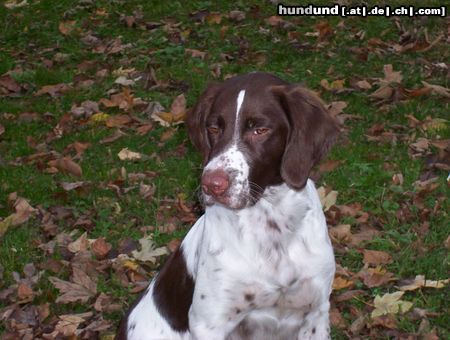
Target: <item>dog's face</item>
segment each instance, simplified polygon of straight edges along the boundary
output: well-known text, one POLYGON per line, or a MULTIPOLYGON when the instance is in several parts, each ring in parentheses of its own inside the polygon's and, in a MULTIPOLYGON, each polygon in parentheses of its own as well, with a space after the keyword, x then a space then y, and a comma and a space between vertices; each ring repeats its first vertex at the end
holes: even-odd
POLYGON ((202 152, 205 165, 201 180, 204 199, 206 206, 218 203, 233 209, 240 209, 254 204, 267 187, 285 182, 294 189, 304 188, 311 168, 319 161, 331 144, 338 130, 337 124, 328 114, 320 100, 311 92, 303 88, 290 85, 274 76, 261 72, 232 78, 219 85, 210 85, 200 98, 198 102, 188 116, 187 123, 189 135, 195 146, 202 152))

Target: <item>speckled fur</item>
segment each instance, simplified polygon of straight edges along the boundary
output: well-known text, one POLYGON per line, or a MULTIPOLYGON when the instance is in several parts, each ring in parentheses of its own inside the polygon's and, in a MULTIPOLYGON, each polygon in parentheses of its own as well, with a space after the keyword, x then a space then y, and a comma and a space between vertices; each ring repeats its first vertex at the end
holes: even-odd
MULTIPOLYGON (((156 301, 154 291, 156 278, 125 320, 122 339, 135 340, 165 339, 170 340, 254 340, 329 339, 329 298, 335 270, 334 257, 321 204, 313 182, 308 179, 305 186, 296 189, 286 183, 265 186, 255 202, 251 197, 249 175, 255 166, 247 150, 243 150, 239 126, 245 126, 245 120, 240 118, 241 108, 244 104, 244 114, 250 112, 257 100, 259 92, 254 91, 245 111, 246 91, 240 90, 234 100, 235 106, 232 112, 227 110, 227 121, 233 128, 228 139, 222 140, 224 146, 205 165, 204 172, 220 170, 226 172, 229 177, 230 185, 227 192, 229 199, 224 206, 205 194, 206 211, 191 229, 182 243, 178 257, 188 280, 194 282, 194 288, 189 290, 189 299, 192 295, 187 321, 182 331, 176 331, 156 301)), ((239 78, 252 84, 281 84, 272 76, 257 74, 239 78)), ((197 148, 207 150, 204 140, 195 135, 197 148)), ((176 302, 163 305, 177 308, 176 302)), ((202 100, 210 100, 208 90, 202 100)), ((203 127, 196 126, 201 136, 203 127)), ((328 133, 320 132, 323 139, 328 133)), ((202 103, 198 107, 206 111, 202 103)))
POLYGON ((301 191, 290 190, 286 185, 267 188, 262 197, 254 206, 235 211, 216 205, 207 208, 205 213, 191 229, 182 244, 188 270, 196 282, 192 305, 188 315, 190 332, 176 333, 159 314, 152 300, 152 284, 145 296, 130 315, 128 323, 128 340, 164 339, 327 339, 329 335, 328 313, 332 279, 334 275, 334 258, 320 202, 313 182, 309 180, 306 187, 301 191), (275 221, 281 231, 269 227, 270 221, 275 221))

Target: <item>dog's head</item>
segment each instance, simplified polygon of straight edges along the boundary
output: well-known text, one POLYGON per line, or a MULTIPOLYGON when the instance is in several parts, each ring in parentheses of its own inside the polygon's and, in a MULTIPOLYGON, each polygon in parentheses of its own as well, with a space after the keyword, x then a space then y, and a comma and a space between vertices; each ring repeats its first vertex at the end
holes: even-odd
POLYGON ((320 99, 312 92, 300 86, 291 85, 272 75, 263 73, 254 73, 232 78, 221 84, 210 85, 204 92, 187 118, 188 133, 193 143, 202 153, 204 162, 204 169, 201 182, 205 203, 209 205, 217 203, 233 209, 240 209, 255 203, 266 187, 280 184, 284 182, 290 187, 297 190, 302 189, 305 185, 311 169, 325 154, 334 140, 339 130, 337 123, 331 118, 320 99))

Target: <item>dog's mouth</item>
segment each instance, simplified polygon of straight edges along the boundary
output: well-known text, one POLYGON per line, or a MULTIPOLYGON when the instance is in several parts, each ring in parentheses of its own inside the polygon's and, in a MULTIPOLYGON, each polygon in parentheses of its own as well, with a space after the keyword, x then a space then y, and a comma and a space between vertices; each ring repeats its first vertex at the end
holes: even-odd
POLYGON ((227 193, 219 196, 215 196, 209 195, 203 191, 203 201, 206 206, 212 206, 218 204, 223 206, 229 209, 235 210, 239 210, 247 207, 251 205, 251 200, 246 197, 246 195, 231 195, 227 193))

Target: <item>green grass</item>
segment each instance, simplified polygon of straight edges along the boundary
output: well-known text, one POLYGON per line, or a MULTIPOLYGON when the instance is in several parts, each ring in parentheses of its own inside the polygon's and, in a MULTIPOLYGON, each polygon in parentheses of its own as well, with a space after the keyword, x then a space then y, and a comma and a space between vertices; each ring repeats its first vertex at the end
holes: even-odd
MULTIPOLYGON (((209 82, 221 80, 228 75, 259 70, 273 73, 289 81, 301 83, 319 92, 326 101, 347 101, 345 113, 361 116, 360 120, 347 120, 345 137, 334 147, 329 158, 343 161, 333 172, 323 174, 318 185, 325 184, 339 192, 337 204, 361 203, 364 211, 370 214, 369 223, 380 230, 381 235, 336 257, 339 263, 356 273, 363 267, 361 248, 387 251, 394 261, 385 267, 399 279, 412 278, 420 274, 434 280, 447 278, 449 259, 444 243, 448 236, 449 189, 444 170, 437 171, 439 187, 423 197, 423 208, 414 201, 414 183, 424 171, 424 159, 409 157, 409 145, 419 137, 434 139, 450 139, 450 129, 422 131, 410 129, 407 114, 423 120, 429 117, 448 119, 448 100, 435 96, 425 96, 397 103, 386 111, 379 108, 367 95, 373 91, 333 94, 322 89, 319 81, 345 79, 345 87, 350 87, 350 80, 355 77, 370 80, 383 77, 383 65, 390 64, 403 75, 402 85, 408 89, 421 87, 421 81, 449 87, 445 71, 429 66, 446 62, 450 54, 442 42, 426 52, 393 53, 389 48, 371 50, 366 61, 360 61, 350 47, 367 48, 369 39, 378 38, 389 44, 398 43, 400 34, 392 18, 376 17, 364 18, 316 17, 284 18, 293 25, 285 29, 268 25, 265 20, 276 13, 275 7, 268 2, 248 1, 227 2, 197 1, 109 1, 81 2, 40 0, 18 9, 8 10, 0 4, 0 74, 7 72, 24 88, 19 97, 2 97, 0 103, 0 122, 6 130, 0 137, 0 220, 13 212, 7 201, 8 194, 15 192, 43 210, 58 206, 72 208, 73 217, 57 221, 58 232, 74 233, 74 239, 85 231, 72 225, 83 214, 90 216, 94 227, 88 233, 89 238, 104 237, 116 248, 120 240, 130 237, 136 240, 144 236, 140 227, 167 225, 168 219, 158 220, 162 200, 182 195, 188 204, 196 204, 201 158, 189 143, 183 126, 178 127, 173 137, 164 143, 159 141, 166 128, 157 126, 147 135, 140 137, 132 127, 122 129, 127 135, 110 144, 100 144, 101 140, 114 132, 101 124, 74 123, 72 131, 49 143, 46 150, 62 153, 68 145, 77 141, 91 143, 79 162, 84 172, 81 180, 66 174, 45 173, 46 162, 41 160, 27 163, 20 160, 37 152, 26 142, 29 137, 42 144, 63 115, 85 100, 100 101, 112 88, 119 89, 111 72, 121 67, 146 72, 153 67, 159 81, 170 82, 171 86, 148 90, 140 82, 132 88, 134 96, 149 101, 160 101, 167 109, 178 94, 184 93, 190 108, 209 82), (107 185, 116 184, 123 189, 137 184, 121 180, 121 167, 128 173, 154 171, 159 175, 143 182, 155 186, 154 200, 144 201, 139 194, 139 186, 119 196, 107 185), (96 53, 81 40, 89 33, 105 44, 117 38, 130 46, 116 54, 96 53), (370 142, 366 138, 370 126, 380 124, 401 135, 395 144, 370 142), (54 98, 33 95, 41 86, 70 82, 74 88, 66 94, 54 98), (321 20, 327 20, 336 33, 321 46, 316 44, 318 38, 308 35, 321 20), (221 23, 196 22, 190 14, 203 9, 221 14, 221 23), (125 147, 149 156, 147 160, 136 162, 120 161, 116 154, 125 147), (60 182, 90 181, 88 190, 64 192, 60 182), (133 15, 134 11, 142 11, 143 21, 130 29, 120 18, 125 15, 133 15), (243 10, 247 18, 238 24, 226 17, 230 10, 243 10), (74 30, 66 36, 59 32, 59 23, 74 20, 74 30), (411 217, 406 221, 399 220, 396 214, 404 203, 410 207, 411 217), (22 122, 19 115, 25 112, 36 112, 38 121, 22 122), (204 60, 190 57, 187 48, 208 52, 204 60), (405 181, 401 187, 392 185, 392 175, 402 173, 405 181), (429 232, 422 236, 415 230, 425 221, 429 221, 429 232), (88 88, 77 88, 79 80, 91 79, 96 82, 88 88), (164 26, 146 30, 144 22, 164 22, 164 26), (78 70, 79 63, 93 61, 92 68, 84 72, 78 70), (211 70, 217 63, 222 67, 219 79, 213 77, 211 70), (298 45, 289 41, 287 32, 298 32, 298 45), (179 157, 175 152, 181 143, 186 145, 186 153, 179 157), (103 69, 109 70, 105 78, 96 77, 96 72, 103 69), (359 31, 366 32, 362 40, 354 37, 359 31), (53 118, 43 119, 44 113, 50 113, 53 118), (438 200, 441 207, 433 211, 438 200), (224 53, 232 59, 224 60, 224 53)), ((37 246, 54 238, 44 233, 38 216, 6 233, 0 240, 0 263, 4 273, 0 281, 0 292, 14 283, 13 272, 21 273, 26 263, 45 263, 46 255, 37 246)), ((414 302, 414 306, 438 314, 429 318, 430 328, 435 328, 440 338, 447 338, 449 321, 445 290, 426 289, 405 294, 404 298, 414 302)), ((53 303, 59 293, 48 281, 49 272, 45 270, 36 287, 40 292, 31 304, 51 303, 51 316, 92 310, 89 306, 77 303, 64 305, 53 303)), ((336 305, 350 324, 356 319, 353 308, 368 314, 375 295, 395 291, 395 284, 369 289, 358 281, 355 286, 366 291, 367 295, 336 305)), ((116 272, 110 268, 99 277, 98 291, 109 295, 125 309, 131 300, 129 290, 123 287, 116 272)), ((427 29, 431 41, 446 28, 443 18, 431 17, 422 22, 417 18, 401 18, 400 23, 408 30, 418 29, 419 38, 423 39, 423 28, 427 29)), ((397 314, 399 333, 415 334, 419 331, 420 321, 397 314)), ((172 235, 154 231, 153 238, 160 245, 184 236, 190 226, 182 223, 172 235)), ((116 326, 121 316, 121 311, 102 315, 116 326)), ((345 338, 351 335, 348 330, 333 328, 333 338, 345 338)), ((352 224, 353 231, 359 229, 354 218, 344 217, 338 222, 352 224)), ((124 114, 120 109, 101 108, 109 115, 124 114)), ((66 264, 59 277, 68 280, 70 269, 66 264)), ((133 114, 142 119, 149 119, 142 111, 133 110, 133 114)), ((1 299, 0 308, 10 305, 14 301, 1 299)), ((60 260, 64 255, 57 249, 52 257, 60 260)), ((11 330, 3 323, 0 333, 11 330)), ((382 328, 377 334, 387 338, 382 328)))

